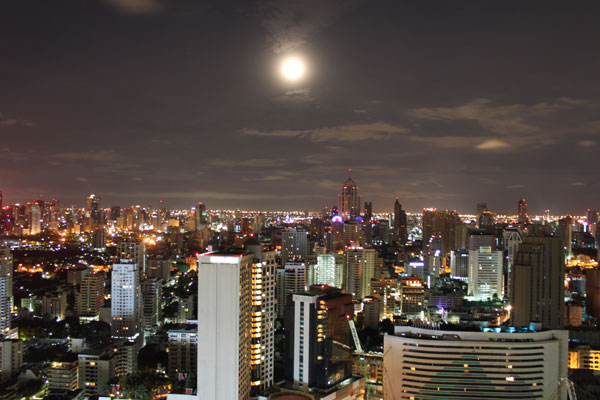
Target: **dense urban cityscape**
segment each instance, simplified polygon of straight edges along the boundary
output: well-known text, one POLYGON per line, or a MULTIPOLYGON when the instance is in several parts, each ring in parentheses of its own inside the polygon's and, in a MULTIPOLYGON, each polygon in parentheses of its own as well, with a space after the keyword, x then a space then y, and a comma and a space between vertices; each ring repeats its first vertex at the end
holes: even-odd
POLYGON ((598 211, 589 208, 580 216, 530 215, 526 199, 515 199, 515 215, 498 215, 481 201, 468 213, 427 208, 418 213, 408 213, 397 198, 391 212, 374 214, 372 202, 362 200, 356 182, 348 176, 334 205, 318 211, 272 212, 212 209, 202 202, 186 210, 107 206, 99 195, 89 194, 83 206, 63 206, 59 200, 33 200, 23 204, 1 204, 1 250, 0 305, 2 399, 160 398, 241 399, 255 398, 306 399, 453 398, 460 396, 506 398, 562 398, 575 389, 585 396, 593 371, 600 371, 600 288, 598 211))

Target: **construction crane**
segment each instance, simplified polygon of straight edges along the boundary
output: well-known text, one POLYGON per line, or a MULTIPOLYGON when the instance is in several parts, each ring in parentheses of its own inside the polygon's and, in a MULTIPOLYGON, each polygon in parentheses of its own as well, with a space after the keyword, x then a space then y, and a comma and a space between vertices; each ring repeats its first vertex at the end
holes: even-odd
POLYGON ((359 339, 354 320, 350 319, 349 318, 348 322, 355 346, 356 351, 353 353, 359 357, 358 363, 359 369, 362 373, 364 377, 365 383, 365 400, 372 400, 374 391, 373 386, 369 384, 370 378, 370 370, 368 362, 361 362, 359 358, 365 354, 359 339))

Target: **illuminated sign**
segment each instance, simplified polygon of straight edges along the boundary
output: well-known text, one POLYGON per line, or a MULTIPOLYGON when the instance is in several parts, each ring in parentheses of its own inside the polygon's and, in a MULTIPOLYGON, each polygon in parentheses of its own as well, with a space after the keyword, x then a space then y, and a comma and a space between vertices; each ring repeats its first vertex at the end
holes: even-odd
POLYGON ((237 257, 231 257, 215 256, 211 256, 210 259, 210 263, 217 264, 238 264, 239 258, 237 257))

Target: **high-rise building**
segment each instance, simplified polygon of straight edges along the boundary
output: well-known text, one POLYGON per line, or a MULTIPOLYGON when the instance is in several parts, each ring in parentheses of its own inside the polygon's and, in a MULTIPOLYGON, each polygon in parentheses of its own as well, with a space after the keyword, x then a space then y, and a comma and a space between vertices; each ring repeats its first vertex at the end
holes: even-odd
POLYGON ((344 254, 344 283, 343 287, 345 292, 353 295, 354 298, 361 299, 370 295, 370 285, 371 279, 375 277, 375 261, 376 253, 375 249, 358 247, 347 248, 344 254))
POLYGON ((586 269, 585 272, 586 298, 586 314, 587 314, 595 318, 600 318, 600 269, 586 269))
POLYGON ((380 297, 368 296, 363 299, 362 303, 363 307, 363 327, 370 329, 379 329, 379 322, 383 313, 383 303, 380 297))
POLYGON ((142 342, 137 340, 143 338, 143 314, 141 292, 139 277, 139 266, 132 262, 127 263, 125 259, 120 263, 115 263, 112 270, 111 311, 112 318, 111 329, 111 337, 125 340, 142 342))
POLYGON ((78 378, 79 384, 79 388, 83 389, 84 397, 88 398, 95 395, 109 395, 109 381, 115 377, 116 367, 116 354, 112 345, 108 346, 86 349, 78 354, 78 361, 79 373, 78 378))
POLYGON ((24 342, 17 339, 6 339, 0 338, 0 384, 12 378, 12 377, 19 374, 22 363, 23 365, 24 346, 24 342))
POLYGON ((482 301, 492 298, 496 295, 500 300, 503 296, 503 251, 493 251, 491 246, 483 246, 476 250, 469 250, 468 292, 475 300, 482 301))
POLYGON ((564 286, 565 266, 563 253, 560 238, 552 237, 526 237, 518 249, 512 274, 511 304, 512 308, 512 326, 527 326, 531 322, 541 322, 544 329, 559 329, 563 326, 564 308, 564 286))
POLYGON ((197 356, 198 334, 198 328, 196 324, 187 324, 176 329, 172 329, 167 332, 168 338, 168 375, 171 377, 178 377, 183 380, 190 374, 195 376, 197 371, 197 356))
POLYGON ((252 300, 251 351, 251 384, 254 394, 271 386, 274 379, 274 343, 275 317, 276 252, 262 247, 256 242, 246 241, 246 248, 253 253, 252 274, 252 300))
POLYGON ((99 320, 100 309, 104 303, 104 277, 96 273, 96 275, 88 275, 81 278, 80 288, 78 298, 78 313, 81 321, 99 320))
POLYGON ((143 280, 145 276, 146 266, 146 249, 144 243, 133 240, 126 240, 118 243, 117 248, 117 260, 129 259, 133 263, 138 265, 139 281, 143 280))
POLYGON ((143 305, 143 327, 145 335, 149 336, 157 332, 158 328, 162 325, 162 306, 163 302, 162 297, 162 280, 158 278, 147 278, 142 281, 141 285, 143 305))
POLYGON ((335 254, 321 254, 317 256, 317 265, 315 266, 316 274, 316 284, 323 284, 339 288, 342 288, 343 276, 343 262, 339 262, 335 254))
POLYGON ((61 357, 56 361, 51 362, 50 366, 47 370, 47 378, 49 389, 52 391, 72 391, 78 389, 78 365, 77 356, 69 352, 61 357))
POLYGON ((402 244, 406 243, 407 239, 407 217, 406 213, 402 208, 397 197, 394 204, 394 221, 393 219, 394 236, 395 240, 402 244))
POLYGON ((450 251, 454 249, 456 242, 456 228, 460 221, 458 214, 454 211, 438 211, 434 209, 424 209, 423 214, 423 247, 424 251, 429 251, 433 239, 438 238, 441 240, 441 246, 442 256, 446 256, 450 251))
POLYGON ((373 217, 372 206, 372 202, 365 202, 364 205, 364 209, 363 220, 365 224, 371 221, 373 217))
POLYGON ((496 240, 495 236, 487 231, 480 229, 475 230, 471 230, 469 233, 469 241, 468 250, 473 251, 477 251, 481 247, 490 247, 494 250, 496 250, 496 240))
POLYGON ((308 237, 306 231, 300 231, 290 227, 282 232, 282 245, 281 256, 282 264, 286 265, 289 260, 297 261, 301 261, 305 260, 308 253, 308 237))
POLYGON ((308 269, 306 263, 298 262, 288 262, 283 268, 279 268, 275 271, 277 275, 276 292, 277 301, 276 306, 277 316, 281 319, 284 315, 284 308, 288 298, 290 296, 294 293, 304 292, 307 284, 308 269))
POLYGON ((13 267, 13 258, 10 249, 6 247, 0 247, 0 334, 6 334, 9 332, 11 325, 11 313, 13 305, 13 276, 14 272, 13 267))
POLYGON ((512 272, 515 260, 519 245, 523 242, 523 233, 519 228, 513 229, 507 228, 503 233, 503 242, 506 255, 506 262, 504 270, 506 279, 505 288, 505 297, 511 300, 512 280, 512 272))
POLYGON ((102 224, 102 221, 100 205, 100 197, 93 194, 89 194, 91 195, 86 199, 86 212, 89 219, 89 224, 92 229, 98 225, 102 224))
POLYGON ((251 385, 252 293, 252 265, 254 256, 243 251, 205 253, 198 257, 198 319, 203 325, 198 331, 198 349, 197 388, 202 391, 202 398, 208 400, 246 400, 250 398, 251 385))
POLYGON ((558 221, 558 235, 561 240, 561 244, 566 260, 570 259, 572 256, 573 227, 573 220, 570 216, 566 216, 558 221))
POLYGON ((401 280, 401 305, 400 303, 401 314, 410 318, 419 318, 424 308, 424 281, 415 277, 409 277, 411 278, 401 280))
POLYGON ((497 399, 567 399, 568 345, 568 331, 564 330, 512 333, 500 331, 478 332, 473 331, 425 329, 412 326, 395 326, 395 335, 384 335, 384 399, 391 399, 497 399))
POLYGON ((47 293, 45 293, 42 299, 42 316, 47 319, 56 320, 61 320, 65 319, 65 314, 67 306, 67 298, 66 293, 62 291, 54 291, 47 293))
POLYGON ((360 197, 358 194, 358 187, 350 176, 345 182, 342 187, 341 193, 339 197, 339 213, 346 219, 350 219, 354 220, 358 216, 360 215, 360 197))
POLYGON ((296 386, 304 390, 311 388, 329 389, 352 375, 352 363, 349 348, 351 343, 348 320, 353 319, 354 307, 351 295, 343 293, 338 289, 329 287, 312 286, 308 293, 294 294, 290 302, 286 305, 285 320, 286 341, 285 362, 285 378, 296 386))
POLYGON ((28 210, 29 232, 30 235, 35 235, 41 233, 41 220, 42 216, 40 207, 38 203, 34 202, 29 202, 27 205, 28 210))
POLYGON ((523 198, 519 200, 518 205, 518 223, 521 224, 528 224, 529 222, 529 217, 528 213, 526 200, 523 198))
POLYGON ((195 225, 197 230, 201 230, 200 229, 202 225, 206 225, 208 222, 208 213, 207 215, 206 205, 202 202, 198 202, 196 206, 195 213, 194 212, 195 221, 195 225))
POLYGON ((459 279, 466 282, 468 281, 469 261, 469 252, 465 250, 459 250, 455 251, 452 251, 450 255, 450 259, 451 275, 452 279, 459 279))

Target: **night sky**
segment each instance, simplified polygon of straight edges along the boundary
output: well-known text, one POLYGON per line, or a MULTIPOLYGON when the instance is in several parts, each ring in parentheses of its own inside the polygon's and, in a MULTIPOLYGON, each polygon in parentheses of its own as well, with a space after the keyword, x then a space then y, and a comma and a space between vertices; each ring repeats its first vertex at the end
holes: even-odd
POLYGON ((315 210, 334 204, 349 167, 364 200, 373 202, 375 211, 391 211, 396 195, 410 212, 433 206, 473 213, 477 202, 486 202, 493 211, 515 213, 519 197, 526 197, 532 212, 583 213, 588 207, 600 209, 599 149, 600 143, 600 2, 498 1, 288 1, 104 0, 0 0, 0 187, 7 203, 56 197, 65 204, 83 204, 88 193, 101 193, 103 206, 136 204, 157 206, 161 198, 169 208, 187 208, 202 200, 208 207, 277 210, 315 210), (279 71, 280 62, 291 54, 307 62, 307 75, 296 83, 284 81, 279 71))

